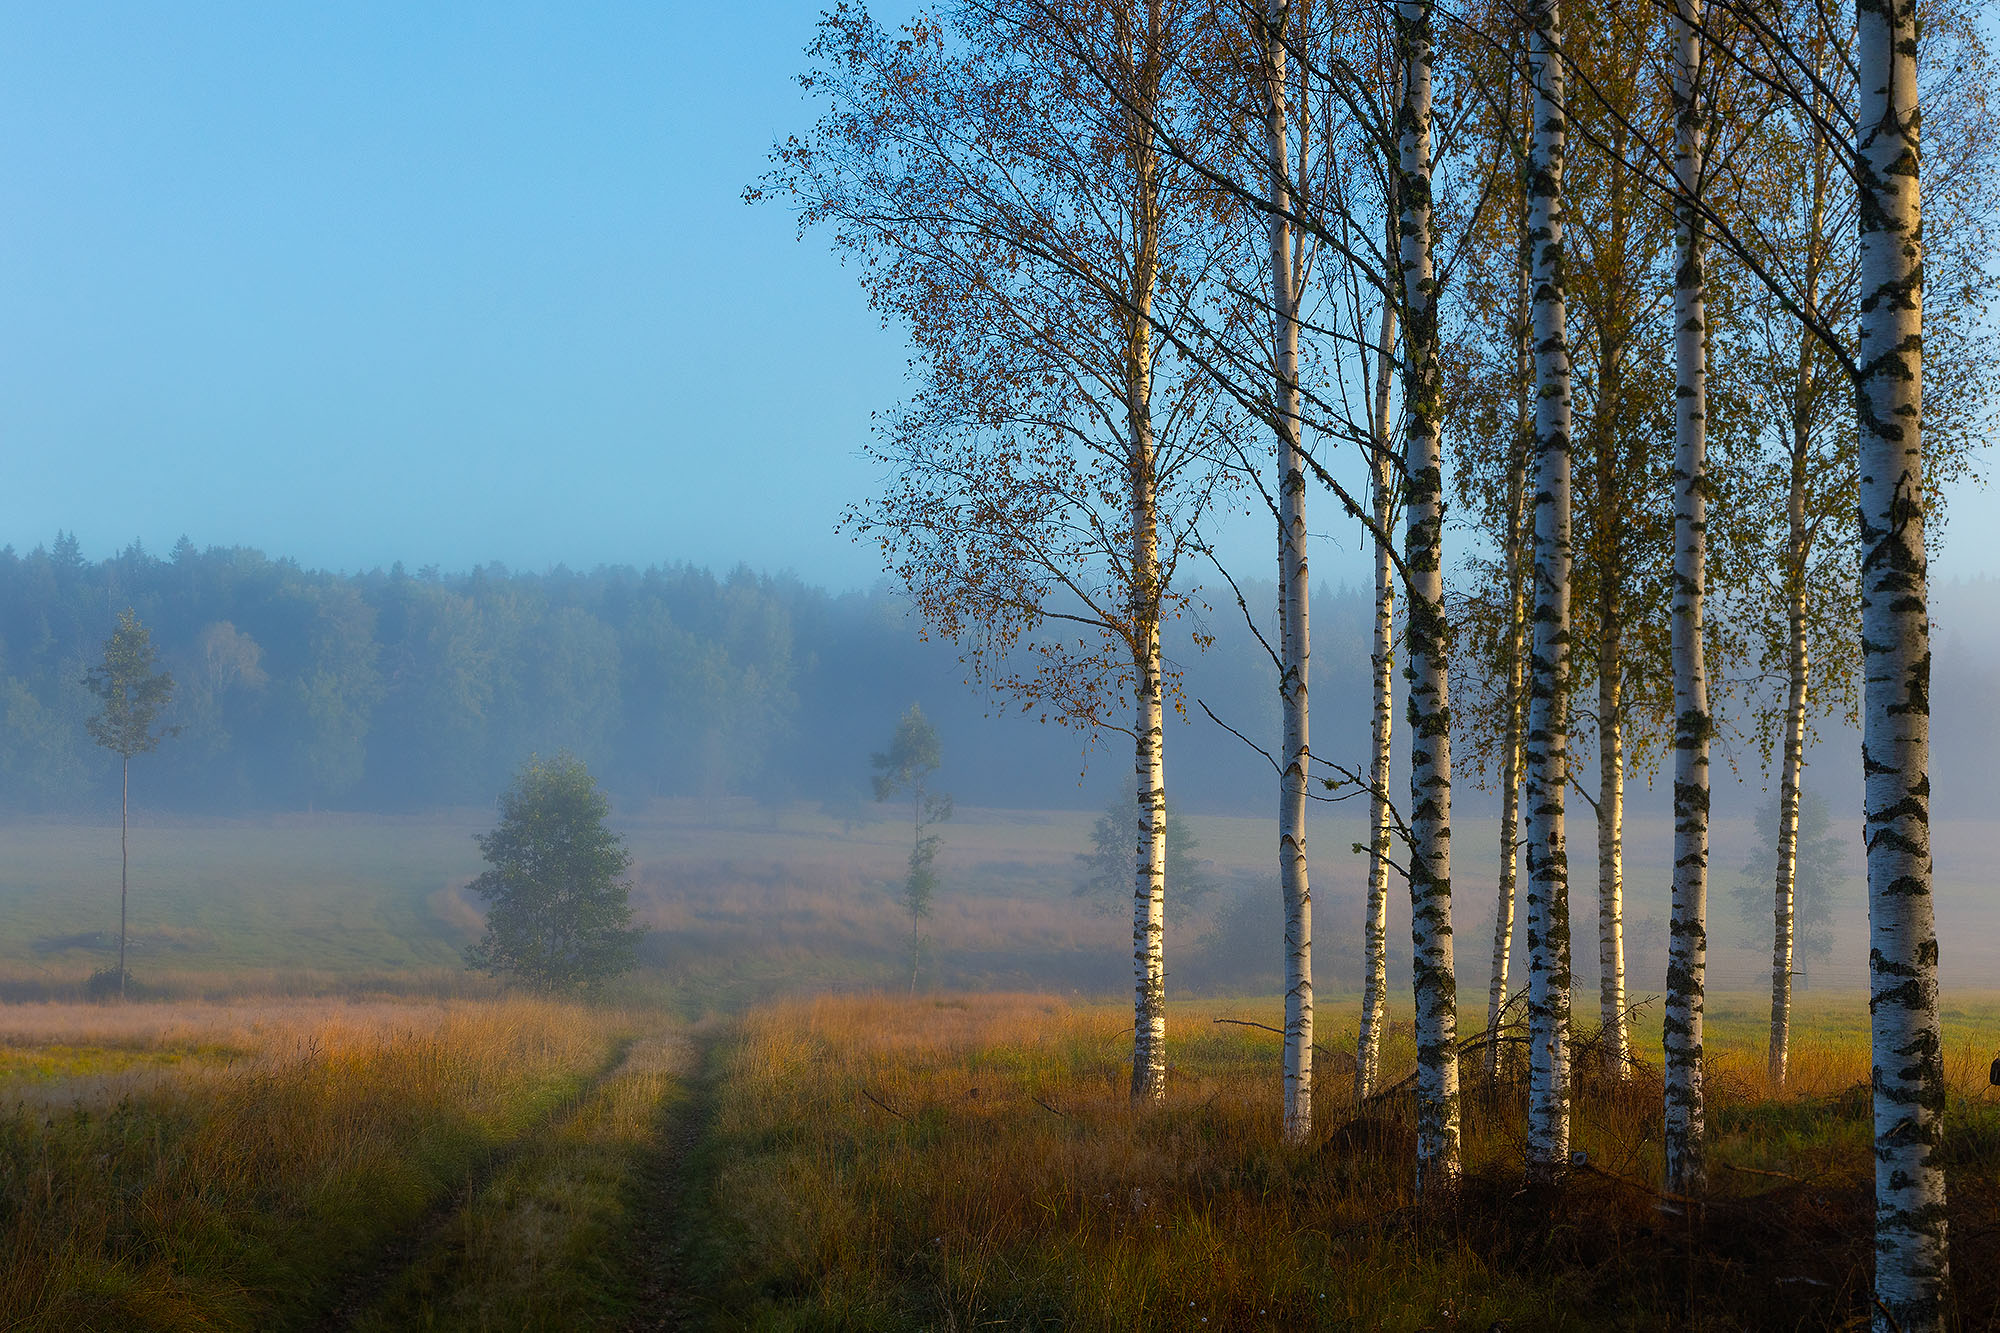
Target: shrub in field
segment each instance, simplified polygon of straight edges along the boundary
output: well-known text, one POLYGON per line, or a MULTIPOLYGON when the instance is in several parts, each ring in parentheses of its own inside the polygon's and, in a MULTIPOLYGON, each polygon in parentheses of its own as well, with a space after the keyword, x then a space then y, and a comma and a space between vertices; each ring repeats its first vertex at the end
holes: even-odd
POLYGON ((85 984, 85 996, 94 1001, 139 997, 143 990, 125 969, 115 966, 94 971, 85 984))
POLYGON ((636 965, 635 944, 642 931, 631 927, 630 884, 622 878, 632 861, 619 836, 605 825, 610 803, 580 760, 564 753, 549 761, 530 759, 501 800, 501 824, 477 841, 491 868, 472 882, 470 890, 489 904, 485 935, 467 950, 467 965, 549 992, 589 991, 636 965))

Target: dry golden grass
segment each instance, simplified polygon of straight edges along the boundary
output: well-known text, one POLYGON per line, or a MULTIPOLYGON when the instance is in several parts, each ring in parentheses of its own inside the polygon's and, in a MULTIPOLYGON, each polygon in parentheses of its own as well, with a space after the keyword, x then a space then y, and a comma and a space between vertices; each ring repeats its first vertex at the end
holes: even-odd
POLYGON ((627 1016, 568 1004, 507 1000, 419 1004, 265 1003, 235 1006, 24 1006, 0 1010, 0 1106, 0 1246, 0 1328, 247 1329, 322 1308, 386 1235, 410 1224, 481 1160, 530 1129, 604 1067, 633 1025, 627 1016))
MULTIPOLYGON (((1127 1104, 1128 1019, 1123 1011, 1023 995, 950 999, 824 998, 777 1004, 751 1014, 724 1064, 709 1155, 708 1219, 719 1316, 774 1327, 924 1327, 1485 1329, 1502 1318, 1517 1328, 1830 1327, 1859 1310, 1866 1279, 1868 1151, 1865 1030, 1803 1040, 1791 1090, 1776 1099, 1762 1085, 1762 1046, 1722 1043, 1710 1068, 1715 1194, 1702 1221, 1660 1209, 1658 1078, 1612 1085, 1592 1063, 1579 1069, 1575 1145, 1590 1155, 1561 1198, 1523 1192, 1518 1087, 1466 1090, 1466 1187, 1453 1208, 1414 1206, 1407 1098, 1390 1097, 1355 1117, 1339 1047, 1320 1055, 1319 1145, 1297 1152, 1278 1142, 1276 1036, 1177 1013, 1167 1104, 1138 1112, 1127 1104)), ((1981 1272, 2000 1266, 1988 1215, 1999 1211, 2000 1111, 1983 1092, 1986 1068, 1956 1058, 1953 1146, 1967 1302, 2000 1301, 1981 1272)), ((1410 1064, 1408 1028, 1398 1023, 1386 1056, 1391 1072, 1410 1064)), ((1995 1030, 1999 1008, 1978 1018, 1978 1031, 1995 1030)))
POLYGON ((683 1105, 694 1047, 685 1031, 656 1033, 634 1043, 619 1064, 574 1110, 536 1140, 447 1224, 378 1305, 354 1323, 360 1329, 560 1330, 622 1327, 636 1294, 635 1272, 649 1256, 632 1255, 630 1240, 646 1201, 642 1199, 662 1122, 683 1105))

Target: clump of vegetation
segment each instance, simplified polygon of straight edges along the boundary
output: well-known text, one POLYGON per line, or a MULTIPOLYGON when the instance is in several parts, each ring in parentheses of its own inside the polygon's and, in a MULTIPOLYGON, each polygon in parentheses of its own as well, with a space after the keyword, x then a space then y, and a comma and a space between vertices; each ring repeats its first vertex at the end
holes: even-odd
POLYGON ((630 885, 623 878, 632 861, 620 837, 606 825, 610 803, 581 761, 565 753, 552 760, 531 759, 502 798, 500 825, 476 839, 490 868, 471 883, 469 891, 489 903, 484 936, 466 950, 467 965, 553 994, 591 991, 636 966, 635 942, 644 931, 631 927, 630 885))
POLYGON ((137 997, 140 991, 139 985, 122 966, 98 969, 86 981, 84 990, 86 998, 96 1002, 137 997))

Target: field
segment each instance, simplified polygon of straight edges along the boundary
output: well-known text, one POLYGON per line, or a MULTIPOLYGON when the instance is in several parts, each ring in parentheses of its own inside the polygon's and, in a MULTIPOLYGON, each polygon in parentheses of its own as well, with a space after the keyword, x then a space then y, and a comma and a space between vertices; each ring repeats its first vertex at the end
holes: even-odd
MULTIPOLYGON (((480 922, 462 887, 481 867, 471 836, 492 824, 490 810, 417 817, 290 815, 253 820, 137 818, 133 831, 132 974, 162 997, 340 993, 446 995, 487 994, 459 963, 480 922)), ((907 985, 906 929, 892 889, 907 854, 909 829, 886 818, 846 825, 805 804, 776 810, 741 801, 670 801, 614 818, 634 851, 638 919, 651 927, 647 999, 693 1015, 787 992, 907 985)), ((1121 899, 1078 897, 1092 813, 963 809, 943 830, 942 876, 923 981, 925 988, 1046 991, 1083 997, 1121 993, 1129 983, 1129 907, 1121 899)), ((118 874, 117 824, 16 820, 4 826, 9 855, 0 867, 0 999, 65 999, 114 955, 118 874)), ((1189 817, 1215 889, 1190 918, 1169 921, 1170 987, 1177 996, 1272 994, 1281 982, 1271 944, 1282 932, 1266 820, 1196 814, 1189 817)), ((1944 984, 1974 987, 2000 978, 2000 900, 1987 891, 1981 854, 2000 834, 1986 821, 1940 821, 1936 832, 1944 984)), ((1317 970, 1322 991, 1358 987, 1362 862, 1346 848, 1363 833, 1355 821, 1318 812, 1313 827, 1317 970)), ((1717 990, 1754 990, 1768 973, 1768 924, 1740 920, 1729 893, 1756 837, 1742 809, 1717 809, 1710 979, 1717 990)), ((1627 946, 1634 997, 1660 990, 1670 833, 1665 819, 1635 815, 1627 838, 1627 946)), ((1457 860, 1459 957, 1468 977, 1480 976, 1491 943, 1492 824, 1467 817, 1457 860)), ((1815 989, 1864 984, 1865 916, 1856 856, 1838 908, 1834 958, 1804 961, 1815 989)), ((1407 903, 1391 894, 1391 966, 1408 958, 1407 903)), ((1595 992, 1595 949, 1577 948, 1579 992, 1595 992)))
MULTIPOLYGON (((641 915, 655 930, 641 975, 589 1007, 507 996, 457 963, 478 916, 463 894, 483 814, 405 821, 339 816, 142 826, 134 831, 135 1003, 81 1004, 80 981, 107 961, 101 930, 116 891, 116 828, 16 824, 0 892, 0 1236, 0 1329, 797 1328, 1830 1328, 1862 1320, 1869 1258, 1865 995, 1818 985, 1799 1000, 1792 1087, 1774 1097, 1760 1072, 1764 1016, 1752 943, 1720 947, 1709 1046, 1715 1192, 1699 1210, 1659 1196, 1657 1076, 1614 1087, 1588 1062, 1577 1092, 1579 1168, 1558 1198, 1522 1191, 1519 1087, 1470 1079, 1466 1188, 1453 1208, 1412 1204, 1408 1095, 1351 1102, 1352 1014, 1341 937, 1356 885, 1351 864, 1324 857, 1317 1144, 1297 1152, 1277 1142, 1276 1037, 1249 1024, 1272 1022, 1258 821, 1197 820, 1218 891, 1179 926, 1168 1104, 1135 1114, 1125 1100, 1130 1014, 1121 992, 1129 931, 1116 904, 1076 896, 1089 815, 970 811, 948 829, 948 877, 919 994, 911 996, 891 880, 907 844, 893 823, 844 828, 813 811, 677 805, 629 822, 641 915)), ((1941 854, 1950 956, 1946 1002, 1954 1256, 1963 1328, 2000 1326, 2000 1093, 1985 1082, 2000 1036, 2000 992, 1972 988, 1991 913, 1941 854)), ((1407 1010, 1395 1014, 1385 1060, 1391 1081, 1412 1066, 1407 1010)), ((1657 1063, 1657 1005, 1637 1017, 1643 1055, 1657 1063)), ((1483 928, 1469 909, 1460 958, 1483 958, 1483 928)), ((1630 883, 1658 870, 1640 828, 1630 883)))

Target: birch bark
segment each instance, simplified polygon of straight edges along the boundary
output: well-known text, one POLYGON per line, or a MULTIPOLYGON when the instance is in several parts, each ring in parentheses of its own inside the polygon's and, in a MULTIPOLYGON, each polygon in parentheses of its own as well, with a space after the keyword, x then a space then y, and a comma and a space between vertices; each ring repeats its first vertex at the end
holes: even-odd
POLYGON ((1533 385, 1534 365, 1530 315, 1532 258, 1527 220, 1523 215, 1516 290, 1516 437, 1509 461, 1505 564, 1509 585, 1509 617, 1505 648, 1508 676, 1505 699, 1506 716, 1502 742, 1502 804, 1499 834, 1499 876, 1488 1006, 1486 1075, 1490 1084, 1500 1076, 1502 1045, 1497 1036, 1508 998, 1511 944, 1516 921, 1517 869, 1520 852, 1520 805, 1526 713, 1525 678, 1530 570, 1527 474, 1534 451, 1533 385))
MULTIPOLYGON (((1585 556, 1596 564, 1595 580, 1598 772, 1599 792, 1596 805, 1600 1043, 1605 1072, 1618 1081, 1627 1076, 1629 1051, 1624 994, 1625 987, 1622 927, 1624 790, 1626 757, 1625 708, 1628 493, 1623 418, 1628 394, 1625 361, 1634 331, 1626 304, 1630 275, 1614 274, 1597 315, 1597 403, 1593 428, 1595 455, 1593 508, 1594 548, 1585 556)), ((1623 124, 1612 127, 1608 168, 1609 254, 1619 263, 1630 253, 1632 200, 1624 166, 1630 141, 1623 124)))
POLYGON ((1283 731, 1279 809, 1279 874, 1285 909, 1286 999, 1283 1062, 1283 1127, 1287 1142, 1302 1143, 1311 1136, 1313 1003, 1311 901, 1305 829, 1309 752, 1310 595, 1299 389, 1299 291, 1294 265, 1290 212, 1286 26, 1290 0, 1269 0, 1263 26, 1267 167, 1273 206, 1268 216, 1279 471, 1279 565, 1283 731))
POLYGON ((1856 0, 1858 101, 1856 154, 1859 214, 1861 327, 1856 387, 1862 556, 1863 762, 1869 904, 1876 1201, 1875 1329, 1925 1333, 1943 1326, 1948 1287, 1944 1172, 1938 1157, 1945 1099, 1937 1009, 1938 943, 1933 914, 1929 803, 1929 635, 1923 458, 1923 257, 1915 0, 1856 0))
POLYGON ((1441 374, 1432 245, 1431 69, 1434 45, 1432 0, 1398 0, 1396 26, 1404 84, 1397 116, 1399 146, 1397 184, 1405 338, 1403 389, 1405 442, 1406 562, 1409 568, 1407 706, 1411 730, 1411 825, 1414 844, 1410 857, 1417 1054, 1417 1171, 1419 1192, 1450 1190, 1460 1175, 1459 1076, 1456 1039, 1456 1002, 1451 929, 1449 635, 1443 607, 1442 550, 1444 503, 1439 425, 1441 374))
POLYGON ((1571 521, 1571 394, 1563 246, 1563 180, 1566 133, 1561 0, 1538 0, 1531 11, 1530 67, 1533 90, 1529 196, 1529 233, 1533 257, 1532 314, 1536 388, 1536 474, 1534 504, 1534 605, 1526 759, 1530 1068, 1527 1170, 1531 1180, 1553 1180, 1567 1168, 1569 1132, 1570 945, 1565 810, 1569 742, 1571 521))
MULTIPOLYGON (((1606 1074, 1621 1082, 1629 1075, 1629 1046, 1625 996, 1625 971, 1622 929, 1623 804, 1625 768, 1623 677, 1624 669, 1621 592, 1614 578, 1599 575, 1598 716, 1599 754, 1599 801, 1597 809, 1599 990, 1602 1057, 1606 1074)), ((1605 542, 1607 551, 1615 546, 1615 538, 1605 542)))
POLYGON ((1674 856, 1667 997, 1664 1021, 1666 1186, 1683 1195, 1699 1192, 1705 1185, 1703 1040, 1708 840, 1710 715, 1703 650, 1706 567, 1706 326, 1704 256, 1697 210, 1704 170, 1702 128, 1697 100, 1703 0, 1677 0, 1673 89, 1675 116, 1676 233, 1675 328, 1676 390, 1674 569, 1671 633, 1676 721, 1674 736, 1674 856))
MULTIPOLYGON (((1368 762, 1368 900, 1362 921, 1362 1028, 1354 1046, 1354 1103, 1358 1105, 1372 1096, 1382 1064, 1382 1020, 1388 1006, 1388 856, 1390 852, 1388 777, 1396 732, 1396 565, 1387 541, 1378 539, 1374 545, 1374 651, 1370 657, 1372 677, 1368 762)), ((1380 331, 1376 336, 1376 381, 1374 385, 1374 417, 1370 422, 1375 454, 1368 461, 1368 492, 1378 532, 1388 532, 1396 514, 1396 486, 1388 426, 1392 353, 1396 348, 1396 305, 1384 301, 1380 331)))
POLYGON ((1795 941, 1794 925, 1797 852, 1809 672, 1805 580, 1809 543, 1806 521, 1806 467, 1810 454, 1810 426, 1802 409, 1809 396, 1812 341, 1801 338, 1800 387, 1796 400, 1788 496, 1788 539, 1783 577, 1785 582, 1788 684, 1783 733, 1774 897, 1774 930, 1771 1020, 1768 1053, 1768 1074, 1773 1087, 1783 1088, 1788 1076, 1789 1028, 1795 941))
MULTIPOLYGON (((1773 1087, 1782 1088, 1788 1078, 1789 1025, 1795 953, 1795 903, 1797 850, 1810 665, 1807 631, 1807 576, 1813 538, 1807 515, 1809 471, 1813 455, 1813 406, 1817 400, 1816 338, 1801 327, 1791 403, 1792 412, 1787 498, 1787 537, 1782 575, 1785 601, 1787 694, 1782 730, 1779 818, 1774 891, 1774 931, 1771 1022, 1768 1052, 1768 1074, 1773 1087)), ((1814 152, 1808 235, 1817 239, 1824 225, 1828 179, 1825 152, 1814 152)), ((1808 243, 1802 296, 1805 309, 1819 309, 1823 246, 1808 243)), ((1815 132, 1815 148, 1824 143, 1815 132)))
MULTIPOLYGON (((1372 658, 1370 867, 1364 922, 1364 995, 1356 1055, 1355 1096, 1357 1105, 1373 1093, 1379 1070, 1380 1040, 1385 1014, 1387 985, 1386 926, 1391 828, 1388 792, 1393 743, 1395 586, 1392 553, 1385 541, 1376 540, 1374 552, 1374 613, 1372 658)), ((1370 470, 1372 515, 1378 532, 1389 533, 1394 515, 1394 483, 1388 420, 1396 323, 1393 303, 1385 303, 1377 339, 1370 470)))
MULTIPOLYGON (((1166 1074, 1165 1044, 1164 927, 1166 820, 1163 765, 1163 685, 1158 616, 1135 610, 1138 668, 1135 763, 1138 816, 1134 887, 1135 1036, 1130 1095, 1135 1102, 1153 1102, 1164 1098, 1166 1074)), ((1158 579, 1158 539, 1153 497, 1151 425, 1135 422, 1134 509, 1133 559, 1136 603, 1147 579, 1158 579)))
POLYGON ((1158 483, 1152 411, 1152 300, 1158 272, 1157 158, 1151 128, 1135 115, 1131 141, 1137 187, 1134 202, 1136 234, 1132 311, 1128 318, 1125 375, 1131 442, 1129 491, 1132 505, 1131 620, 1137 690, 1135 785, 1138 805, 1134 910, 1135 1018, 1131 1097, 1136 1102, 1156 1102, 1164 1097, 1167 1070, 1164 965, 1164 913, 1167 822, 1163 770, 1164 701, 1159 618, 1162 573, 1159 550, 1158 483))

